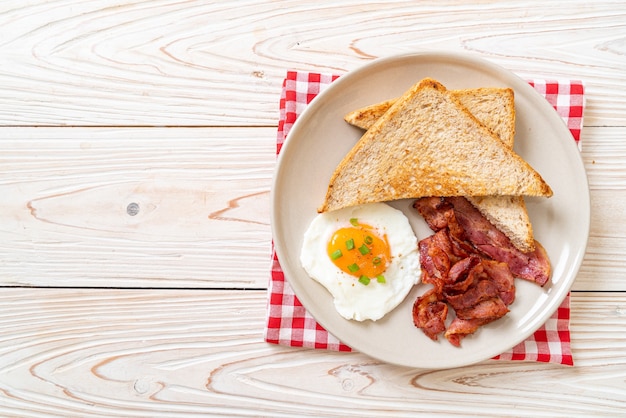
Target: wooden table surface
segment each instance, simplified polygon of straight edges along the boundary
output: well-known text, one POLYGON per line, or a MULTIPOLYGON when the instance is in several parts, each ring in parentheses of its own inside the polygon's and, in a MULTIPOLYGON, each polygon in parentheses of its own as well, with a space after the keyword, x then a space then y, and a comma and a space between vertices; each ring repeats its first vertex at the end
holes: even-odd
POLYGON ((0 416, 12 417, 339 416, 479 415, 484 416, 626 416, 626 34, 626 4, 622 1, 439 1, 221 1, 7 0, 0 2, 0 410, 0 416), (358 353, 335 353, 270 345, 263 341, 270 252, 269 196, 275 161, 275 144, 281 81, 289 69, 344 73, 382 56, 425 50, 459 51, 486 58, 524 77, 584 79, 587 105, 582 136, 582 154, 590 185, 592 217, 587 252, 571 293, 573 367, 527 362, 488 361, 459 369, 427 371, 388 365, 358 353))

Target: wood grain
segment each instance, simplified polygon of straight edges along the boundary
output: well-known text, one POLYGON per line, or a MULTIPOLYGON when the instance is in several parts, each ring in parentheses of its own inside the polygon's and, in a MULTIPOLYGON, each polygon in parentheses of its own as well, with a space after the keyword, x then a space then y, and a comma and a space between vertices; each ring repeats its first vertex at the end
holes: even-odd
POLYGON ((4 255, 0 267, 0 281, 5 285, 163 287, 266 287, 270 262, 269 191, 275 160, 275 130, 252 128, 224 129, 91 129, 57 128, 46 129, 4 128, 4 138, 0 143, 0 194, 4 196, 0 203, 4 219, 0 226, 0 251, 4 255), (138 212, 132 215, 127 211, 130 204, 136 204, 138 212))
POLYGON ((582 155, 589 183, 591 202, 591 220, 590 235, 584 260, 573 288, 580 290, 620 290, 624 288, 624 280, 626 261, 624 257, 626 245, 626 231, 623 220, 626 216, 626 166, 622 163, 626 157, 626 145, 623 140, 626 128, 620 127, 605 128, 587 127, 583 129, 582 144, 582 155))
POLYGON ((423 50, 465 52, 484 57, 525 77, 580 78, 586 81, 589 96, 588 125, 626 125, 626 83, 623 76, 626 5, 620 1, 595 2, 592 8, 586 0, 552 2, 540 5, 521 0, 506 2, 412 2, 346 1, 321 7, 317 1, 286 1, 240 0, 236 2, 155 1, 63 1, 29 2, 7 0, 0 5, 0 125, 5 125, 258 126, 276 126, 280 84, 287 69, 312 70, 342 74, 378 57, 423 50))
POLYGON ((626 409, 626 194, 626 79, 624 75, 626 3, 617 0, 532 2, 527 0, 466 2, 455 0, 411 2, 404 1, 350 0, 322 3, 313 0, 159 1, 4 0, 0 6, 0 416, 20 417, 363 416, 621 416, 626 409), (288 68, 342 74, 381 56, 427 50, 462 52, 488 59, 524 77, 575 78, 585 81, 587 102, 582 155, 591 188, 592 221, 588 249, 572 293, 571 328, 575 367, 536 363, 492 361, 453 370, 426 371, 385 364, 358 353, 340 353, 275 346, 263 343, 270 244, 270 190, 275 161, 275 140, 281 82, 288 68))
POLYGON ((155 417, 205 415, 270 416, 410 416, 419 411, 427 414, 499 416, 552 416, 556 410, 563 416, 593 414, 621 414, 626 406, 626 357, 625 293, 611 294, 575 293, 572 297, 572 338, 576 367, 536 363, 493 361, 459 369, 430 371, 383 364, 362 354, 335 354, 322 350, 297 349, 270 345, 262 342, 265 308, 265 291, 178 290, 111 290, 95 293, 91 290, 4 289, 0 298, 0 412, 16 417, 87 416, 151 416, 155 417))
MULTIPOLYGON (((265 288, 268 278, 270 241, 269 196, 275 160, 275 128, 4 128, 5 139, 0 142, 0 195, 4 196, 0 205, 5 220, 0 226, 0 250, 5 256, 0 265, 0 282, 4 285, 52 286, 265 288), (137 203, 140 212, 131 217, 126 210, 131 203, 137 203)), ((621 145, 626 129, 621 127, 604 128, 588 127, 583 130, 583 157, 591 189, 592 219, 588 250, 573 289, 592 291, 625 290, 626 258, 625 190, 626 186, 626 148, 621 145)))

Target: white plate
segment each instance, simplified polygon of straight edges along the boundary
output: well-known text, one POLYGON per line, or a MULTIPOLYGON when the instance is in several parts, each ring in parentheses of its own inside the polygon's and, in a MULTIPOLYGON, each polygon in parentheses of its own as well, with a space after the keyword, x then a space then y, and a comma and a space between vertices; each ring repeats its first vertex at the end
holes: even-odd
MULTIPOLYGON (((558 307, 572 286, 583 257, 587 243, 590 220, 590 206, 587 180, 580 154, 567 127, 551 106, 523 80, 510 72, 489 62, 469 56, 449 53, 419 53, 380 59, 342 76, 312 101, 294 125, 280 153, 274 179, 271 202, 272 232, 279 260, 289 282, 302 303, 321 325, 343 342, 355 349, 385 362, 421 368, 447 368, 473 364, 504 352, 528 337, 545 322, 558 307), (462 340, 462 348, 454 347, 443 338, 435 343, 413 326, 411 310, 415 299, 428 285, 417 285, 400 306, 379 321, 356 322, 344 319, 334 309, 331 296, 324 288, 308 276, 298 261, 304 233, 324 198, 330 177, 336 166, 363 133, 344 122, 343 115, 356 108, 397 96, 424 77, 434 78, 450 89, 493 86, 510 87, 515 91, 516 117, 515 150, 537 169, 555 192, 552 198, 527 198, 527 204, 536 238, 544 245, 552 262, 553 272, 551 281, 543 288, 521 280, 516 280, 517 296, 507 316, 484 327, 462 340)), ((412 201, 397 201, 392 204, 408 216, 419 240, 431 234, 421 218, 410 206, 412 201)))

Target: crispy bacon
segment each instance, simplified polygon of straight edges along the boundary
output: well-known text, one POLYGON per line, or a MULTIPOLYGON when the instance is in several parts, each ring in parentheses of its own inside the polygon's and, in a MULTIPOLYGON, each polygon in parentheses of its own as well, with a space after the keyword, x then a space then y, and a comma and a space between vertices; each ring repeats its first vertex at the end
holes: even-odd
POLYGON ((422 215, 430 228, 434 231, 438 231, 447 227, 448 221, 446 214, 449 216, 453 209, 451 205, 446 203, 441 197, 427 197, 416 200, 413 207, 422 215))
POLYGON ((500 318, 508 313, 508 308, 500 298, 496 296, 485 300, 482 300, 475 305, 463 309, 455 310, 457 318, 468 320, 477 319, 484 321, 483 324, 500 318))
POLYGON ((447 301, 457 313, 457 317, 459 317, 459 311, 469 309, 477 305, 485 300, 498 297, 498 290, 496 285, 491 281, 487 279, 480 280, 479 281, 462 293, 450 294, 444 292, 446 303, 447 301))
POLYGON ((472 334, 477 331, 480 326, 485 325, 483 321, 479 319, 464 320, 457 317, 450 324, 446 330, 444 334, 445 338, 453 345, 460 348, 460 343, 463 338, 468 335, 472 334))
POLYGON ((479 327, 487 324, 501 318, 509 312, 508 308, 498 297, 487 299, 482 301, 473 307, 456 311, 457 316, 449 325, 444 334, 445 338, 452 344, 458 347, 462 339, 466 336, 474 333, 479 327))
POLYGON ((437 340, 439 334, 446 330, 445 323, 447 317, 448 309, 447 304, 441 301, 440 294, 432 288, 414 302, 413 311, 413 320, 416 327, 421 328, 425 335, 434 340, 437 340))
POLYGON ((443 288, 447 293, 460 292, 467 290, 473 283, 476 275, 482 272, 481 264, 481 259, 475 256, 471 256, 457 262, 450 270, 448 284, 443 288))
POLYGON ((537 241, 535 251, 531 253, 524 253, 517 249, 504 234, 495 227, 466 199, 462 197, 433 198, 433 197, 419 199, 415 202, 414 206, 422 215, 428 224, 435 232, 447 228, 452 239, 466 251, 471 247, 480 252, 482 256, 507 264, 514 276, 537 283, 541 286, 545 285, 549 279, 551 271, 549 259, 543 247, 537 241))
POLYGON ((415 326, 422 329, 429 338, 436 340, 443 331, 446 340, 458 347, 464 337, 473 333, 482 326, 500 318, 509 312, 508 306, 515 301, 515 277, 532 281, 542 286, 548 281, 550 273, 550 264, 546 252, 538 242, 534 253, 522 253, 513 246, 508 238, 484 218, 465 198, 457 197, 448 198, 432 197, 417 200, 414 206, 422 215, 435 234, 420 241, 419 245, 422 267, 422 281, 434 286, 414 302, 413 317, 415 326), (445 325, 449 306, 455 311, 455 317, 447 327, 445 325))
POLYGON ((498 261, 507 263, 512 273, 517 277, 534 282, 542 286, 546 284, 550 276, 550 264, 546 252, 540 244, 536 246, 536 250, 531 253, 524 253, 517 249, 504 234, 495 227, 466 199, 462 197, 447 197, 444 201, 453 207, 455 219, 464 232, 464 237, 479 251, 490 258, 498 261))
POLYGON ((486 272, 498 289, 500 299, 508 306, 514 302, 515 298, 515 290, 514 277, 506 263, 489 260, 483 260, 482 265, 486 272))
POLYGON ((451 263, 450 257, 452 254, 450 241, 444 230, 420 241, 418 245, 422 267, 426 270, 429 275, 434 278, 443 279, 447 277, 451 263))

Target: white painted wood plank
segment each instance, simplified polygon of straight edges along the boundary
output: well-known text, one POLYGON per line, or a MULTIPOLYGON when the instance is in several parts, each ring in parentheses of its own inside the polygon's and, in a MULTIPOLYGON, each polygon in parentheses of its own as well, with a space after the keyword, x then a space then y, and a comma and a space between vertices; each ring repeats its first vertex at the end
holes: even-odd
POLYGON ((466 52, 489 59, 525 77, 582 78, 587 82, 589 103, 586 121, 590 125, 626 125, 626 84, 623 67, 626 7, 622 1, 596 2, 591 6, 587 0, 540 2, 521 1, 468 3, 463 1, 418 2, 342 1, 321 7, 317 0, 269 2, 262 0, 242 0, 223 2, 127 1, 122 4, 114 0, 29 2, 6 0, 0 6, 0 125, 212 125, 275 126, 281 81, 287 69, 344 73, 378 57, 423 50, 466 52))
POLYGON ((623 288, 626 275, 626 224, 624 220, 626 216, 626 166, 624 162, 626 158, 626 128, 596 128, 588 127, 583 130, 582 141, 582 155, 587 173, 591 195, 591 219, 590 236, 586 253, 581 269, 574 285, 574 289, 585 290, 617 290, 623 288))
POLYGON ((576 367, 538 363, 489 361, 473 366, 451 370, 427 371, 382 364, 364 355, 279 347, 262 342, 265 307, 264 291, 172 290, 4 289, 0 295, 0 414, 14 417, 101 416, 154 417, 204 415, 271 416, 414 416, 417 411, 430 415, 534 416, 554 416, 555 410, 564 416, 605 414, 615 416, 626 409, 626 337, 626 293, 607 294, 575 293, 572 297, 572 344, 576 367))
POLYGON ((0 281, 3 285, 165 287, 266 287, 270 262, 269 193, 275 161, 275 130, 267 128, 207 129, 121 129, 19 128, 4 130, 4 137, 0 142, 0 211, 2 220, 0 224, 0 281), (134 216, 128 213, 129 205, 136 205, 139 211, 134 216))
MULTIPOLYGON (((62 286, 265 288, 268 278, 270 238, 269 194, 275 161, 275 130, 271 128, 156 128, 134 129, 106 128, 5 128, 0 145, 0 211, 2 218, 0 225, 0 282, 5 285, 62 286), (131 203, 138 204, 139 212, 131 217, 126 210, 131 203)), ((626 226, 624 222, 626 202, 626 148, 623 144, 626 128, 586 128, 583 132, 583 157, 591 186, 592 220, 588 251, 573 289, 580 290, 626 290, 626 226)))

